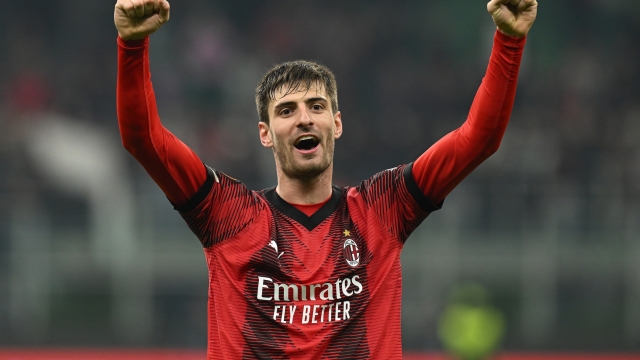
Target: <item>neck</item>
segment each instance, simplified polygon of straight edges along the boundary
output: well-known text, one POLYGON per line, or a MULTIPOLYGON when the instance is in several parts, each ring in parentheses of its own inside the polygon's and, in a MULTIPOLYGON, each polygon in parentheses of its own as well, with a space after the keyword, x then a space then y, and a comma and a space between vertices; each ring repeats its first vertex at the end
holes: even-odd
POLYGON ((293 204, 315 204, 320 203, 328 199, 332 193, 332 177, 333 163, 324 172, 312 178, 302 179, 288 177, 281 169, 277 169, 278 184, 275 190, 281 198, 287 202, 293 204))

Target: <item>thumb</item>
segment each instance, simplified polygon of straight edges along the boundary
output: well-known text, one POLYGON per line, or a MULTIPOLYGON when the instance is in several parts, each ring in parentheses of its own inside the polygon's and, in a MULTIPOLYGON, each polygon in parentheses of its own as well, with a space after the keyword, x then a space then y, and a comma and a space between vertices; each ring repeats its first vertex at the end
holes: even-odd
POLYGON ((170 16, 170 5, 168 1, 164 0, 160 0, 160 6, 159 17, 163 24, 164 23, 168 21, 170 16))
POLYGON ((506 1, 502 0, 490 0, 487 5, 487 9, 489 13, 493 16, 494 15, 499 11, 502 4, 506 1))

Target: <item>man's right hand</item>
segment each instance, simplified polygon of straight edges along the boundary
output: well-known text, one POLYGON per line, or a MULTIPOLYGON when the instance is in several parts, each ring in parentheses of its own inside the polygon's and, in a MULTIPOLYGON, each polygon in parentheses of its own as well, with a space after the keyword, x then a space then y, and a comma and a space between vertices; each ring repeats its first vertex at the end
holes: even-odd
POLYGON ((114 21, 120 37, 124 40, 132 40, 141 39, 153 33, 169 20, 170 12, 170 6, 167 0, 117 0, 114 13, 114 21))

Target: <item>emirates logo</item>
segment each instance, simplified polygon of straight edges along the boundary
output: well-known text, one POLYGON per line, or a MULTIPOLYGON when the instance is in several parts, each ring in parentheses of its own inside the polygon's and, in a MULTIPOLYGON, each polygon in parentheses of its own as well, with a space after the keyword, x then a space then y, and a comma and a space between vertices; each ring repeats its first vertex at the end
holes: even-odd
POLYGON ((351 267, 355 267, 359 265, 360 259, 360 253, 357 245, 355 241, 351 239, 346 239, 343 245, 343 254, 346 261, 351 267))

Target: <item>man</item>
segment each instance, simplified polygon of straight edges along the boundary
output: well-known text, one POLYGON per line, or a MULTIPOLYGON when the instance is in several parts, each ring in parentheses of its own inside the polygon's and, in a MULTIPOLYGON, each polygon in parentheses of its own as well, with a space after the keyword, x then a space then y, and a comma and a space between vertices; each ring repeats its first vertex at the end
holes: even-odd
POLYGON ((514 101, 518 71, 526 35, 535 19, 537 8, 536 0, 490 0, 487 8, 498 28, 487 73, 473 103, 468 119, 460 128, 445 136, 412 163, 378 173, 356 187, 341 188, 332 185, 334 141, 342 135, 342 123, 338 105, 335 79, 329 70, 314 62, 296 61, 278 65, 266 74, 256 90, 260 142, 273 150, 277 172, 277 186, 263 191, 250 191, 240 182, 203 164, 195 154, 161 125, 157 112, 148 63, 148 36, 169 19, 169 4, 164 0, 117 0, 114 19, 119 33, 119 66, 117 92, 118 118, 124 146, 144 166, 203 244, 209 270, 209 309, 208 359, 321 359, 402 359, 400 324, 401 283, 400 252, 406 239, 429 213, 439 209, 446 195, 467 175, 497 149, 506 128, 514 101))

